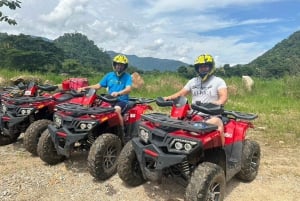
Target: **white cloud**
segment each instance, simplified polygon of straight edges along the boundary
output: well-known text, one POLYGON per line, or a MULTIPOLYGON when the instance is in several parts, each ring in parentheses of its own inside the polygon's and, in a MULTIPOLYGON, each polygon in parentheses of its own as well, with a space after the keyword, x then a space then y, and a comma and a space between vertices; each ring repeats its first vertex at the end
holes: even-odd
POLYGON ((64 21, 71 17, 73 15, 77 13, 81 13, 85 10, 84 8, 85 6, 88 2, 88 0, 60 0, 58 4, 54 9, 53 11, 48 14, 43 14, 41 17, 41 19, 47 22, 54 23, 61 21, 64 21))
POLYGON ((283 31, 287 34, 300 27, 289 27, 283 22, 290 21, 296 21, 300 18, 295 18, 291 13, 289 19, 283 19, 276 17, 276 13, 269 16, 261 16, 254 15, 242 18, 238 15, 229 17, 224 12, 226 8, 235 9, 246 7, 250 10, 252 5, 258 5, 281 0, 254 0, 250 1, 240 0, 205 1, 193 0, 118 0, 108 0, 104 1, 94 0, 55 0, 47 1, 29 0, 22 2, 20 9, 16 12, 10 11, 16 18, 18 22, 18 26, 9 26, 0 22, 0 31, 15 34, 21 33, 45 37, 54 39, 68 32, 79 32, 84 34, 97 45, 105 50, 112 50, 128 54, 134 54, 138 56, 149 56, 153 57, 180 60, 191 64, 198 55, 205 52, 210 53, 216 57, 217 65, 225 64, 248 63, 279 40, 283 31), (282 23, 279 29, 274 29, 274 36, 262 42, 255 41, 255 37, 261 37, 265 34, 260 30, 250 27, 260 25, 272 27, 274 23, 282 23))

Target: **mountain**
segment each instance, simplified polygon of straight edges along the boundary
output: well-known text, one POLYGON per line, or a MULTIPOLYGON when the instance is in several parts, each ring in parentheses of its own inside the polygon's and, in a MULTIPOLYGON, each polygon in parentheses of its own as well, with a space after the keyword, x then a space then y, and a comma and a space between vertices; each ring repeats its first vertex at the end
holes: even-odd
POLYGON ((286 75, 300 75, 300 31, 295 32, 286 39, 283 40, 277 44, 271 49, 266 52, 243 67, 254 69, 256 71, 256 75, 262 77, 282 77, 286 75))
MULTIPOLYGON (((139 57, 135 55, 126 55, 129 61, 129 65, 135 67, 140 70, 147 71, 157 70, 162 71, 177 71, 180 66, 187 66, 189 65, 185 63, 180 61, 167 59, 161 59, 150 57, 139 57)), ((120 54, 113 51, 106 51, 106 53, 110 55, 110 56, 112 59, 115 55, 120 54)))
MULTIPOLYGON (((105 52, 85 36, 77 33, 66 34, 54 40, 48 40, 42 37, 31 36, 22 34, 18 35, 9 35, 6 33, 0 33, 0 67, 8 67, 13 70, 26 70, 32 72, 38 71, 43 72, 50 72, 59 73, 63 72, 72 73, 76 75, 98 72, 105 72, 111 70, 111 60, 117 53, 113 51, 107 51, 105 52)), ((297 31, 254 60, 245 65, 238 65, 231 67, 227 64, 222 68, 217 68, 217 74, 224 76, 236 76, 247 75, 266 78, 278 78, 286 76, 300 75, 300 31, 297 31)), ((149 57, 139 57, 135 55, 126 55, 129 60, 129 66, 145 72, 154 70, 163 71, 180 71, 184 74, 190 75, 189 71, 195 72, 187 64, 180 61, 165 59, 161 59, 149 57)))

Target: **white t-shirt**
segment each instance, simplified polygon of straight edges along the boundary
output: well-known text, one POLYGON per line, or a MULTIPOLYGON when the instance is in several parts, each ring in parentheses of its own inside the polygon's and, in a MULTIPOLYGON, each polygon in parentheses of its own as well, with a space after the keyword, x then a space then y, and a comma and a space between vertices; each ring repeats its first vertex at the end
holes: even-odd
POLYGON ((222 88, 227 88, 227 86, 225 82, 222 78, 212 75, 209 79, 202 83, 201 79, 202 78, 198 77, 193 78, 187 82, 187 84, 183 87, 187 90, 191 92, 192 96, 192 103, 195 103, 196 101, 200 101, 203 103, 209 103, 215 101, 217 101, 219 98, 218 94, 218 90, 222 88))

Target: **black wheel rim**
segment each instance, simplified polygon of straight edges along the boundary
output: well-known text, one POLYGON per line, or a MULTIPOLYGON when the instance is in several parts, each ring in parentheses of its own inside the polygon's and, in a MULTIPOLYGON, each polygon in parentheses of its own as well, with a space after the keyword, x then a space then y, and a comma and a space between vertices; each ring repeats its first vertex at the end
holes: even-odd
POLYGON ((104 167, 107 169, 111 168, 115 163, 117 158, 117 148, 114 146, 109 146, 106 151, 104 157, 104 167))
POLYGON ((254 153, 252 156, 250 164, 250 167, 252 172, 256 172, 258 168, 258 165, 259 157, 258 153, 254 153))
POLYGON ((207 201, 219 201, 221 192, 221 187, 220 183, 214 183, 212 184, 211 184, 209 188, 208 193, 207 201))

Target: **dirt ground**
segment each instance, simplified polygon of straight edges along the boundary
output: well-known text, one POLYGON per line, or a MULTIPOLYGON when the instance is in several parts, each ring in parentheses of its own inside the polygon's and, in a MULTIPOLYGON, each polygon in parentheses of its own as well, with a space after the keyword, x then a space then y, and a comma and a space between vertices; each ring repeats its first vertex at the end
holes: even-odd
MULTIPOLYGON (((16 143, 9 145, 0 147, 0 201, 13 201, 35 200, 42 201, 67 200, 81 201, 83 200, 92 201, 97 200, 101 201, 110 200, 116 200, 127 201, 131 200, 179 201, 183 200, 184 188, 170 179, 166 179, 160 184, 148 182, 138 187, 132 188, 127 186, 121 181, 117 175, 104 182, 95 181, 87 170, 86 159, 88 154, 84 153, 77 153, 63 163, 53 166, 46 165, 39 157, 34 157, 24 149, 22 137, 16 143)), ((261 163, 258 176, 255 180, 249 183, 244 183, 239 180, 234 179, 227 183, 225 201, 298 201, 300 196, 300 150, 295 144, 291 146, 282 141, 271 143, 264 141, 262 136, 256 136, 256 141, 258 141, 261 147, 261 163)))

